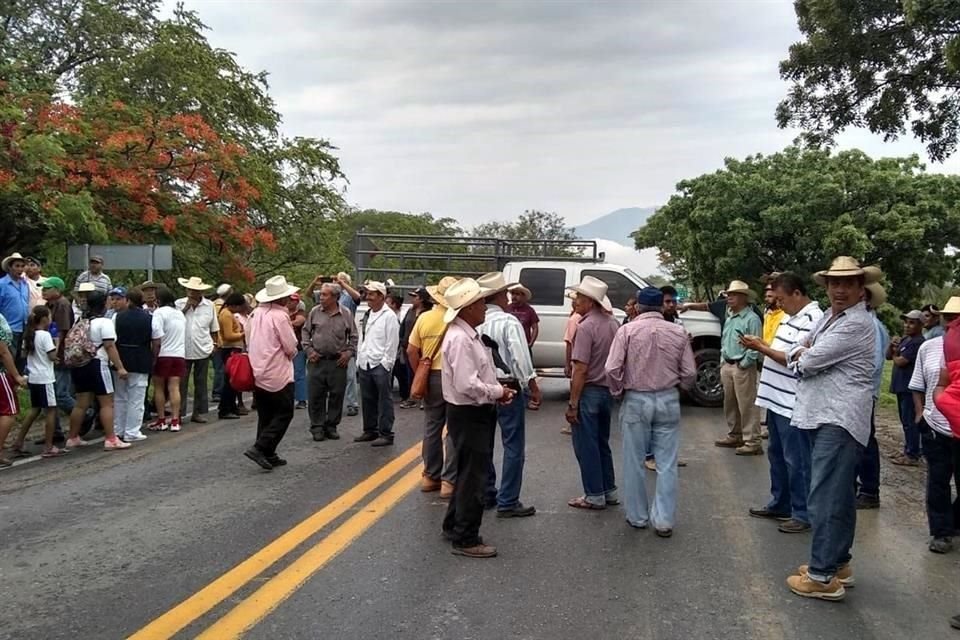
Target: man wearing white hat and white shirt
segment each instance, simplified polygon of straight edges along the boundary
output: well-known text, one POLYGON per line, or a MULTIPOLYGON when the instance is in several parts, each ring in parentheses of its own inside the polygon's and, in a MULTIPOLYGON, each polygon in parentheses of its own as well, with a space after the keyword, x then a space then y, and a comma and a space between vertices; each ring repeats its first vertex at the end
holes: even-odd
POLYGON ((487 483, 497 418, 496 407, 498 403, 509 404, 516 395, 515 391, 499 383, 491 352, 484 344, 476 328, 484 322, 486 315, 485 296, 490 292, 471 278, 464 278, 449 287, 444 295, 446 310, 443 318, 448 325, 441 347, 442 361, 443 396, 447 403, 447 421, 457 467, 457 482, 444 519, 442 529, 445 537, 452 542, 454 554, 474 558, 488 558, 497 555, 496 548, 484 543, 479 534, 484 508, 484 494, 487 483))
POLYGON ((755 294, 744 281, 734 280, 726 291, 727 309, 726 320, 723 325, 721 341, 721 377, 724 393, 723 407, 729 435, 715 442, 717 447, 735 448, 737 455, 763 455, 760 426, 760 411, 756 404, 759 371, 757 367, 759 355, 756 350, 746 348, 739 340, 744 335, 751 336, 762 335, 762 321, 749 304, 755 294))
MULTIPOLYGON (((213 377, 213 381, 212 398, 214 402, 219 402, 220 397, 224 381, 223 368, 224 364, 220 348, 220 339, 211 358, 214 372, 213 377)), ((220 314, 226 299, 233 291, 233 286, 227 283, 223 283, 216 288, 217 297, 213 302, 215 314, 219 323, 220 314)))
POLYGON ((856 498, 855 479, 857 463, 869 438, 873 401, 874 352, 876 337, 873 318, 863 302, 865 285, 879 280, 881 273, 876 267, 862 267, 853 257, 841 256, 834 260, 829 269, 816 273, 813 280, 825 287, 830 301, 830 307, 805 340, 791 349, 787 358, 799 379, 791 425, 807 431, 812 445, 810 489, 807 502, 812 530, 810 561, 787 579, 788 586, 796 595, 827 600, 842 600, 846 588, 855 582, 850 563, 856 525, 856 498))
POLYGON ((256 299, 259 303, 256 312, 249 317, 246 328, 249 361, 255 378, 254 400, 257 404, 257 438, 255 444, 243 454, 267 471, 285 465, 286 461, 277 455, 276 449, 284 436, 294 415, 294 376, 293 359, 297 353, 299 340, 290 328, 287 300, 300 289, 288 284, 284 276, 274 276, 266 281, 265 288, 256 293, 256 299))
POLYGON ((577 294, 575 299, 576 311, 581 315, 571 353, 572 369, 569 404, 566 413, 566 421, 572 425, 573 448, 580 468, 584 494, 567 502, 568 506, 580 509, 605 509, 607 505, 619 504, 612 455, 609 442, 613 400, 606 368, 606 361, 620 324, 612 314, 612 306, 606 295, 607 284, 593 276, 585 276, 580 284, 569 289, 577 294))
POLYGON ((381 282, 368 282, 365 286, 369 312, 361 323, 360 342, 356 357, 361 397, 363 433, 354 439, 355 442, 371 442, 372 446, 388 446, 393 444, 394 410, 392 396, 392 372, 399 348, 399 320, 394 312, 385 305, 386 285, 381 282))
POLYGON ((185 336, 185 348, 186 372, 180 382, 181 407, 180 415, 186 416, 189 379, 193 371, 194 395, 192 422, 199 423, 209 422, 205 416, 209 409, 209 397, 207 385, 207 377, 209 362, 217 343, 219 328, 219 323, 213 303, 202 295, 213 286, 205 284, 200 277, 193 276, 188 279, 178 278, 178 283, 186 289, 187 296, 176 301, 176 308, 183 312, 186 319, 185 336))

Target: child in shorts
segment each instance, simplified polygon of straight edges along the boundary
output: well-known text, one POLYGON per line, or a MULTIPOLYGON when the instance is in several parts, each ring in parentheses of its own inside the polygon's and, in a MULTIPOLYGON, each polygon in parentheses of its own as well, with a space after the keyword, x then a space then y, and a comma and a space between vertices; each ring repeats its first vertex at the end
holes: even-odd
POLYGON ((27 354, 27 375, 31 407, 19 431, 12 449, 15 457, 30 455, 24 448, 24 441, 29 430, 42 411, 45 411, 44 449, 41 455, 45 458, 62 456, 67 451, 53 445, 54 432, 57 415, 56 395, 54 390, 55 376, 54 365, 57 359, 56 346, 49 330, 52 318, 50 310, 45 305, 39 305, 31 311, 24 336, 24 350, 27 354))

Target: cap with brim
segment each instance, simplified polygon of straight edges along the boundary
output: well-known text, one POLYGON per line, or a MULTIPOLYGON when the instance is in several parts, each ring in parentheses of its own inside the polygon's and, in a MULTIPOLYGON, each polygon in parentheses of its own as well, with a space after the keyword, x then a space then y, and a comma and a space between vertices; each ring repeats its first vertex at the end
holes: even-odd
POLYGON ((285 298, 299 291, 299 287, 296 287, 289 284, 284 276, 273 276, 265 282, 265 287, 256 294, 255 298, 258 302, 265 303, 285 298))
POLYGON ((113 287, 108 293, 109 296, 126 297, 127 293, 126 288, 122 287, 113 287))
POLYGON ((446 306, 444 295, 449 288, 458 281, 458 278, 451 276, 446 276, 441 279, 437 285, 427 286, 426 289, 431 298, 439 305, 446 306))
POLYGON ((635 299, 637 305, 648 307, 658 307, 662 306, 664 296, 660 289, 653 287, 646 287, 637 291, 635 299))
POLYGON ((420 298, 422 301, 427 302, 431 300, 431 297, 426 287, 422 287, 422 286, 408 292, 408 296, 420 298))
POLYGON ((814 274, 813 278, 816 283, 821 285, 825 285, 828 278, 838 278, 863 276, 865 284, 877 283, 882 277, 882 272, 878 267, 872 266, 862 267, 857 260, 849 256, 841 256, 834 259, 829 269, 818 272, 814 274))
POLYGON ((444 295, 445 304, 446 310, 443 317, 444 323, 450 323, 459 315, 460 311, 474 303, 485 298, 491 294, 489 290, 481 286, 477 281, 472 278, 463 278, 449 287, 444 295))
POLYGON ((28 256, 25 258, 25 262, 29 264, 30 263, 34 264, 38 266, 42 266, 42 261, 37 258, 32 256, 28 256))
POLYGON ((865 286, 866 291, 869 293, 869 304, 875 309, 880 307, 886 303, 888 297, 885 289, 879 284, 879 283, 873 282, 875 283, 870 283, 865 286))
POLYGON ((151 280, 148 280, 143 282, 140 286, 140 290, 153 289, 158 288, 158 284, 151 280))
POLYGON ((948 314, 955 315, 960 314, 960 296, 955 296, 950 298, 946 304, 940 310, 940 314, 948 314))
POLYGON ((96 262, 102 264, 104 263, 104 259, 102 256, 98 255, 94 255, 90 257, 89 262, 96 262))
POLYGON ((387 287, 385 283, 376 281, 369 281, 364 284, 364 289, 367 291, 372 291, 380 293, 382 295, 386 296, 387 292, 387 287))
POLYGON ((11 262, 16 260, 25 261, 25 258, 19 253, 14 253, 9 256, 3 259, 2 263, 0 263, 0 269, 5 272, 7 271, 11 262))
POLYGON ((65 285, 64 281, 60 278, 55 276, 51 276, 46 278, 41 281, 40 285, 42 289, 56 289, 60 291, 65 290, 65 285))
POLYGON ((230 284, 224 283, 217 287, 216 291, 217 295, 222 296, 226 295, 227 293, 231 291, 232 287, 230 284))
POLYGON ((923 322, 925 318, 923 312, 915 309, 903 314, 900 316, 902 320, 911 320, 923 322))
POLYGON ((183 287, 189 290, 202 291, 206 291, 214 287, 212 285, 204 283, 200 277, 193 276, 188 279, 184 278, 178 278, 178 283, 183 287))
POLYGON ((481 287, 489 290, 489 297, 507 290, 514 290, 523 286, 518 283, 508 283, 505 278, 503 272, 490 272, 478 277, 477 282, 481 287))

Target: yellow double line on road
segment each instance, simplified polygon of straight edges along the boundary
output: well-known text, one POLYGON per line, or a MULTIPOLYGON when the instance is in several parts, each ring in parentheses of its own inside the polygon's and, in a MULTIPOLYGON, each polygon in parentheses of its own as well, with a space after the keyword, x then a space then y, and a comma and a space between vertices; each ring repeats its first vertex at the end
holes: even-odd
MULTIPOLYGON (((317 512, 307 518, 181 603, 160 616, 130 636, 128 640, 158 640, 171 638, 229 597, 323 528, 344 514, 410 464, 418 457, 420 444, 412 447, 317 512)), ((379 495, 368 505, 350 518, 234 608, 198 638, 222 640, 237 637, 254 625, 298 589, 306 580, 347 547, 402 499, 419 481, 422 469, 418 464, 379 495)))

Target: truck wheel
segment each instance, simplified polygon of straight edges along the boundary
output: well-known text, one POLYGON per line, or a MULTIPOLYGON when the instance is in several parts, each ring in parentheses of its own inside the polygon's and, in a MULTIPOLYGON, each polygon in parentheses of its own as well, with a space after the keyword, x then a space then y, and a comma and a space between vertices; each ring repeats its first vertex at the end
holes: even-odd
POLYGON ((720 373, 720 350, 715 348, 705 348, 694 352, 697 369, 697 376, 695 384, 690 394, 697 405, 708 407, 718 407, 723 405, 723 390, 720 373))

